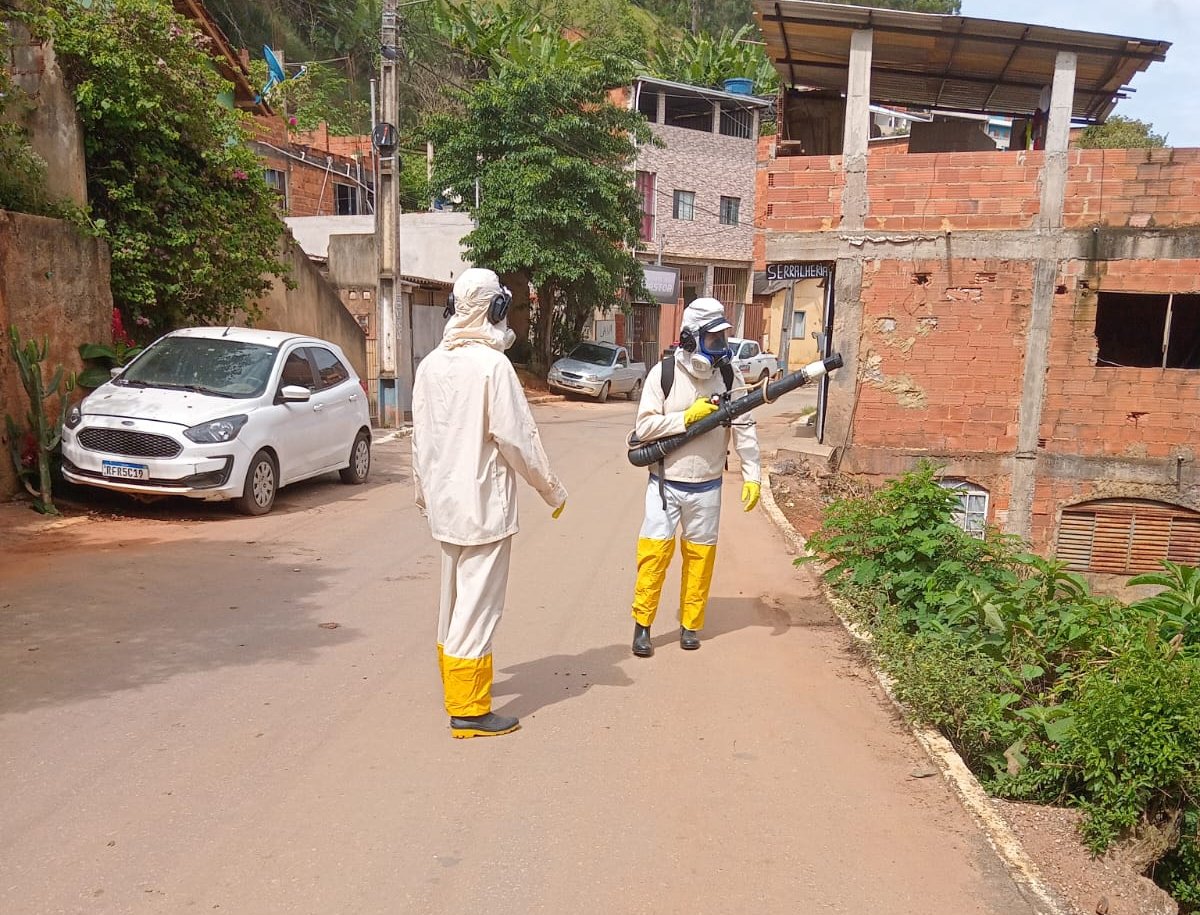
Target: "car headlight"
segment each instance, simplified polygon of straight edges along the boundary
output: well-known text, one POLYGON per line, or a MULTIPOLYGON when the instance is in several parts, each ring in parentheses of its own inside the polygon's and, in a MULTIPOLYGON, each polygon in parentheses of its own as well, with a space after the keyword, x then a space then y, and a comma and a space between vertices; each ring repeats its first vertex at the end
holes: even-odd
POLYGON ((72 429, 76 428, 82 421, 82 415, 81 404, 75 404, 69 408, 64 419, 64 424, 67 428, 72 429))
POLYGON ((227 442, 236 438, 240 430, 248 420, 248 415, 241 414, 219 419, 196 425, 185 430, 183 435, 193 442, 206 444, 227 442))

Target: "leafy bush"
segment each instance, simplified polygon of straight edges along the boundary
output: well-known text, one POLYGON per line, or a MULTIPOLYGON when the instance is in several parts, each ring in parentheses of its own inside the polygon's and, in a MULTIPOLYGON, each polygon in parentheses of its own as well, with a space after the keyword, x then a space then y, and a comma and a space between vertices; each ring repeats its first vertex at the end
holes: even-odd
POLYGON ((895 678, 897 694, 919 720, 940 730, 991 791, 1008 797, 1076 805, 1084 811, 1083 838, 1096 854, 1130 833, 1158 830, 1159 843, 1149 862, 1162 861, 1157 877, 1186 905, 1200 903, 1200 803, 1200 571, 1164 561, 1164 572, 1139 576, 1130 583, 1163 587, 1157 595, 1129 605, 1092 594, 1084 580, 1056 563, 1029 553, 1018 539, 992 532, 982 541, 969 536, 952 522, 958 497, 938 484, 936 467, 924 464, 866 496, 836 501, 808 545, 830 583, 855 609, 855 616, 871 629, 880 663, 895 678))
POLYGON ((93 229, 110 243, 113 299, 124 315, 152 333, 189 323, 219 323, 257 316, 253 301, 288 272, 278 253, 284 228, 276 212, 276 196, 263 179, 261 163, 247 145, 243 115, 222 106, 218 98, 230 87, 220 76, 207 39, 165 0, 114 0, 86 5, 78 0, 55 0, 32 6, 38 12, 31 26, 40 36, 53 41, 85 131, 88 191, 93 229))

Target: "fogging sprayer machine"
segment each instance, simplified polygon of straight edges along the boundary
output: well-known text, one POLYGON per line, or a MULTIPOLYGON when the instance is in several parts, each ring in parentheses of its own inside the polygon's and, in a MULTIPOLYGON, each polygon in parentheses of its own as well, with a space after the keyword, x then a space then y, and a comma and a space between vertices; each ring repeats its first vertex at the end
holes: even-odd
POLYGON ((750 393, 736 399, 722 398, 717 410, 708 416, 693 423, 684 433, 642 444, 634 435, 630 436, 628 458, 635 467, 646 467, 661 461, 669 454, 677 450, 691 440, 718 427, 731 425, 736 418, 778 398, 797 388, 817 380, 843 365, 841 354, 834 354, 826 359, 811 363, 798 371, 787 375, 774 382, 757 387, 750 393))

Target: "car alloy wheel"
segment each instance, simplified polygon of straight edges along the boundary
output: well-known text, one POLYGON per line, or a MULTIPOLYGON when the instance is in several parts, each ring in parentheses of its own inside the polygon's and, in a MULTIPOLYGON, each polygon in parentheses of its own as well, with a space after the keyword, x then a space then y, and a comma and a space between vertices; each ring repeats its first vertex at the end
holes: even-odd
POLYGON ((369 434, 361 430, 356 437, 352 448, 349 466, 339 471, 340 477, 345 484, 358 485, 366 482, 369 475, 371 460, 371 455, 370 451, 371 443, 369 434))
POLYGON ((274 460, 266 450, 259 450, 251 461, 247 473, 242 496, 236 500, 236 506, 242 513, 250 515, 263 515, 270 511, 274 502, 278 487, 277 472, 274 460))

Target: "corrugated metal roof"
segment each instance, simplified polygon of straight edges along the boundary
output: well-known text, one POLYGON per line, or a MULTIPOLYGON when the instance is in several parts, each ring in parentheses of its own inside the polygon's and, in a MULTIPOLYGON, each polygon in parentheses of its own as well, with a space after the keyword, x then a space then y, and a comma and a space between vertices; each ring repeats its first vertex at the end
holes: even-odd
POLYGON ((699 98, 724 100, 737 103, 749 107, 767 108, 773 103, 773 99, 751 95, 732 93, 717 89, 676 82, 645 75, 641 75, 636 78, 635 82, 662 88, 674 90, 680 93, 694 96, 699 98))
POLYGON ((1073 117, 1096 122, 1106 118, 1135 74, 1164 59, 1171 43, 1004 21, 869 8, 800 0, 754 0, 755 13, 763 32, 769 54, 786 85, 846 90, 851 33, 863 29, 873 29, 871 100, 895 104, 1012 115, 1031 115, 1037 110, 1043 89, 1052 82, 1057 52, 1075 51, 1078 59, 1073 117))

